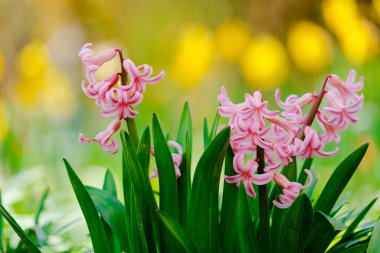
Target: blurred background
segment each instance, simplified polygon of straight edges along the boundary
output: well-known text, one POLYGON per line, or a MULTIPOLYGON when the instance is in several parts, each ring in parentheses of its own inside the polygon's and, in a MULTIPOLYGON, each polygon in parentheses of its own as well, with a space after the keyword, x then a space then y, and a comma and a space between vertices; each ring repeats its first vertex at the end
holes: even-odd
MULTIPOLYGON (((349 127, 342 135, 339 154, 329 159, 315 159, 314 165, 320 175, 317 191, 321 189, 337 164, 354 149, 366 142, 370 143, 368 153, 346 191, 350 193, 348 207, 361 208, 373 198, 379 195, 380 183, 379 157, 380 125, 380 0, 285 0, 195 0, 191 1, 157 0, 124 1, 76 0, 0 0, 0 188, 3 194, 3 203, 28 227, 30 215, 38 208, 38 201, 47 187, 51 189, 47 204, 47 213, 43 218, 54 223, 61 236, 71 221, 76 226, 80 211, 75 203, 75 212, 69 203, 73 203, 74 195, 68 182, 62 159, 67 158, 86 184, 100 185, 106 167, 120 177, 120 155, 108 155, 96 144, 79 144, 77 138, 80 131, 92 137, 105 128, 109 120, 100 116, 98 107, 82 93, 81 82, 86 76, 77 54, 85 42, 92 42, 95 54, 109 48, 119 48, 138 65, 146 63, 154 68, 155 74, 164 69, 167 75, 161 82, 148 88, 142 104, 135 109, 140 112, 136 120, 140 131, 151 122, 152 113, 157 112, 164 130, 175 136, 184 102, 189 101, 193 119, 195 154, 198 158, 203 148, 201 136, 204 116, 211 122, 218 106, 217 98, 221 86, 225 85, 233 102, 242 101, 246 92, 251 93, 259 88, 265 100, 274 101, 274 89, 280 86, 283 98, 291 94, 319 91, 326 75, 335 73, 345 80, 350 68, 356 69, 359 76, 365 76, 365 101, 358 123, 349 127), (58 224, 57 220, 63 217, 67 219, 58 224)), ((105 65, 101 72, 118 71, 119 66, 116 62, 105 65)), ((378 204, 373 217, 380 214, 378 204)), ((77 240, 86 239, 85 234, 77 233, 83 237, 77 240)))

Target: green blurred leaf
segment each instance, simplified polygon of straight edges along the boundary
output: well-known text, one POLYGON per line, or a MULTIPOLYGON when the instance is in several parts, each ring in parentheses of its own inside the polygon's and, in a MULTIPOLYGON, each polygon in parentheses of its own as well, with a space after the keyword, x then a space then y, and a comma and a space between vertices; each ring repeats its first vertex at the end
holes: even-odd
POLYGON ((35 225, 38 225, 39 223, 39 219, 42 212, 44 208, 46 200, 48 196, 49 192, 49 188, 47 188, 44 192, 44 193, 40 201, 39 207, 35 217, 35 225))
POLYGON ((188 153, 189 158, 188 161, 189 166, 191 166, 192 150, 192 140, 193 136, 192 132, 192 122, 190 110, 188 103, 187 101, 184 105, 182 113, 179 127, 177 135, 177 143, 179 143, 183 149, 184 153, 188 153))
POLYGON ((117 197, 117 192, 115 180, 113 176, 111 171, 108 169, 107 168, 105 175, 103 183, 103 187, 102 187, 104 191, 106 191, 110 193, 115 197, 117 197))
POLYGON ((240 252, 245 253, 256 252, 260 252, 258 242, 254 230, 254 226, 252 222, 252 218, 248 203, 247 195, 243 184, 241 184, 238 190, 238 194, 236 204, 236 231, 237 241, 239 246, 240 252))
POLYGON ((209 136, 208 123, 206 118, 204 118, 203 134, 203 137, 204 149, 206 149, 209 143, 209 136))
MULTIPOLYGON (((164 211, 170 215, 176 220, 179 221, 178 192, 177 180, 172 156, 159 123, 157 116, 154 113, 152 122, 153 128, 153 136, 155 151, 155 157, 158 173, 159 184, 160 190, 160 210, 164 211)), ((178 245, 172 242, 173 239, 171 234, 167 230, 165 227, 162 227, 161 234, 161 250, 165 252, 178 252, 178 245)))
POLYGON ((305 252, 310 253, 320 253, 324 252, 339 232, 345 229, 345 225, 337 220, 323 213, 323 212, 318 211, 314 213, 312 224, 307 234, 305 242, 305 252))
POLYGON ((38 248, 33 242, 27 235, 24 231, 14 219, 0 203, 0 212, 5 219, 16 233, 27 248, 28 250, 28 252, 34 252, 39 253, 41 252, 38 248))
POLYGON ((149 127, 146 127, 143 132, 141 137, 137 151, 137 156, 138 154, 139 161, 143 170, 146 174, 147 176, 149 172, 150 154, 150 134, 149 127))
POLYGON ((279 251, 282 253, 294 253, 303 252, 304 250, 305 235, 311 224, 313 215, 313 211, 312 206, 309 199, 305 193, 301 193, 293 203, 284 218, 280 232, 279 251))
POLYGON ((315 205, 314 209, 323 212, 329 215, 335 203, 356 170, 365 154, 368 147, 368 143, 363 145, 356 150, 352 153, 336 168, 334 172, 329 179, 327 183, 319 197, 315 205))
POLYGON ((187 230, 200 252, 220 252, 219 233, 218 210, 218 196, 220 175, 224 157, 228 146, 230 133, 229 127, 220 132, 207 148, 201 157, 197 165, 194 176, 189 207, 189 213, 187 226, 187 230))
MULTIPOLYGON (((0 252, 4 252, 3 239, 3 217, 1 213, 0 214, 0 252)), ((2 205, 2 193, 0 189, 0 205, 2 205)))
POLYGON ((360 244, 343 250, 341 251, 339 252, 342 253, 365 253, 367 252, 368 244, 360 244))
POLYGON ((353 221, 347 228, 345 232, 342 237, 343 238, 347 237, 348 236, 354 232, 354 231, 362 220, 367 214, 368 212, 374 204, 376 202, 377 198, 375 198, 361 211, 353 221))
MULTIPOLYGON (((222 245, 222 252, 237 252, 239 248, 238 247, 238 238, 236 232, 236 217, 237 199, 238 189, 236 184, 232 184, 228 183, 224 180, 223 192, 221 212, 220 219, 220 226, 222 245)), ((225 162, 225 176, 231 176, 235 174, 233 166, 233 161, 234 153, 232 150, 231 146, 229 146, 226 153, 225 162)))
POLYGON ((194 244, 185 230, 175 219, 168 214, 163 211, 159 211, 158 214, 161 219, 162 222, 165 226, 177 240, 187 252, 192 253, 194 253, 198 252, 198 251, 194 244))
POLYGON ((378 252, 380 248, 380 220, 378 220, 374 227, 371 238, 369 244, 367 253, 378 253, 378 252))
POLYGON ((86 190, 84 186, 66 159, 64 161, 70 181, 84 216, 88 227, 93 247, 96 253, 103 253, 110 252, 107 239, 100 219, 98 213, 92 200, 89 194, 86 190))
POLYGON ((122 203, 114 196, 109 192, 90 186, 86 186, 86 189, 90 195, 93 202, 96 208, 96 209, 112 230, 119 242, 121 247, 125 251, 127 251, 128 247, 127 243, 126 238, 128 238, 126 226, 125 213, 124 207, 122 203))
POLYGON ((214 119, 212 127, 210 131, 209 136, 208 138, 209 142, 213 140, 216 134, 217 130, 220 117, 219 112, 217 111, 215 116, 214 119))

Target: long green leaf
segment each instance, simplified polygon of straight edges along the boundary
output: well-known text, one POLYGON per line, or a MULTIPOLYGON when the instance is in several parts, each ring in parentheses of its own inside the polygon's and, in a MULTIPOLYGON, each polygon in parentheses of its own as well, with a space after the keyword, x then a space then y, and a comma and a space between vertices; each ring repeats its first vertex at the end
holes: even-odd
POLYGON ((206 149, 209 143, 209 134, 208 123, 206 118, 204 118, 203 133, 203 137, 204 149, 206 149))
POLYGON ((220 117, 218 110, 215 115, 212 127, 210 131, 208 139, 210 143, 213 140, 216 134, 217 130, 220 117))
POLYGON ((150 155, 150 134, 149 127, 146 127, 143 132, 139 143, 138 150, 137 152, 140 163, 143 170, 146 174, 147 176, 149 171, 150 155))
POLYGON ((301 184, 302 184, 302 185, 306 183, 307 178, 307 174, 305 173, 304 172, 305 169, 311 170, 311 167, 313 162, 313 158, 306 158, 304 162, 297 181, 301 184))
POLYGON ((368 212, 374 204, 376 202, 377 198, 375 198, 361 211, 353 221, 347 228, 345 232, 342 237, 343 238, 347 237, 348 236, 354 232, 354 231, 362 220, 367 214, 368 212))
POLYGON ((331 217, 330 217, 322 212, 318 211, 314 213, 312 224, 307 234, 305 242, 305 253, 323 253, 327 248, 338 233, 345 228, 344 224, 331 217))
POLYGON ((185 153, 188 153, 190 159, 188 162, 189 166, 191 166, 192 148, 192 131, 193 133, 192 126, 192 122, 190 110, 188 103, 186 102, 184 105, 182 113, 179 127, 177 135, 177 143, 179 143, 183 148, 185 153), (189 137, 186 136, 189 135, 189 137))
POLYGON ((85 218, 90 235, 93 247, 95 253, 104 253, 111 252, 108 243, 100 218, 93 202, 89 194, 86 190, 84 186, 66 159, 64 161, 70 181, 72 185, 73 189, 82 211, 85 218))
POLYGON ((285 217, 281 228, 280 235, 279 248, 281 253, 300 253, 304 252, 304 245, 306 232, 309 228, 311 224, 312 220, 313 214, 312 206, 309 199, 305 193, 301 193, 297 198, 289 209, 285 217))
MULTIPOLYGON (((155 151, 155 158, 159 177, 160 197, 160 210, 165 211, 175 219, 179 222, 178 189, 173 160, 168 146, 160 125, 157 117, 154 113, 152 122, 153 128, 153 136, 155 151)), ((162 226, 161 235, 161 250, 165 252, 178 252, 178 244, 172 242, 173 239, 171 234, 167 230, 164 226, 162 226)))
POLYGON ((45 206, 45 203, 49 193, 49 188, 47 188, 44 193, 41 199, 38 210, 35 217, 35 225, 38 225, 39 223, 39 219, 42 212, 45 206))
POLYGON ((238 195, 236 205, 236 234, 239 247, 239 252, 246 253, 255 252, 259 253, 259 247, 256 236, 254 230, 254 226, 252 220, 251 214, 248 203, 247 196, 244 186, 241 184, 238 191, 238 195))
POLYGON ((128 247, 126 239, 128 237, 127 233, 125 216, 125 212, 123 204, 115 197, 110 193, 106 191, 90 186, 86 186, 86 189, 90 195, 93 202, 97 210, 112 230, 119 242, 121 247, 125 251, 127 251, 128 247))
POLYGON ((135 194, 138 201, 143 219, 143 225, 145 232, 146 241, 148 242, 149 252, 159 252, 160 246, 158 235, 155 231, 155 227, 158 226, 158 219, 156 214, 153 215, 152 210, 156 210, 157 208, 150 182, 147 174, 142 170, 135 148, 134 150, 133 142, 130 137, 126 132, 122 132, 121 136, 123 148, 123 182, 124 198, 127 226, 128 236, 131 232, 130 246, 131 252, 138 252, 138 249, 132 247, 138 247, 136 236, 141 237, 141 235, 132 224, 133 222, 131 218, 135 219, 137 217, 130 212, 135 208, 131 205, 134 203, 133 199, 135 194))
POLYGON ((159 211, 159 218, 160 216, 162 222, 165 226, 177 240, 188 253, 194 253, 198 252, 198 250, 183 227, 172 217, 168 214, 163 211, 159 211))
MULTIPOLYGON (((223 193, 220 220, 220 227, 222 244, 222 248, 223 252, 237 252, 239 248, 238 247, 238 238, 236 232, 236 215, 237 201, 238 189, 235 184, 231 184, 224 181, 223 193)), ((225 159, 225 176, 231 176, 235 174, 233 166, 233 161, 234 153, 229 145, 225 159)))
MULTIPOLYGON (((1 213, 0 214, 0 252, 3 252, 4 251, 3 240, 3 217, 1 213)), ((2 205, 2 193, 0 189, 0 205, 2 205)))
POLYGON ((193 182, 190 202, 189 207, 189 214, 186 228, 200 252, 221 252, 220 245, 218 214, 218 196, 220 175, 224 157, 228 146, 230 131, 228 127, 219 133, 216 137, 209 145, 201 157, 196 167, 193 182))
POLYGON ((356 150, 352 153, 337 167, 325 186, 316 203, 314 209, 323 212, 329 215, 335 203, 356 170, 365 154, 368 147, 368 143, 363 145, 356 150))
POLYGON ((375 225, 372 234, 368 248, 368 249, 367 253, 378 253, 378 252, 380 248, 380 219, 375 225))
MULTIPOLYGON (((101 217, 101 221, 108 241, 110 249, 113 253, 121 253, 121 249, 120 244, 118 240, 114 234, 111 228, 104 219, 105 218, 101 217)), ((108 192, 113 195, 111 196, 117 197, 117 192, 115 180, 110 170, 108 169, 107 168, 105 175, 102 189, 107 192, 108 192)), ((126 246, 125 252, 130 252, 129 245, 127 238, 123 238, 123 242, 126 246)), ((125 229, 126 228, 126 224, 124 224, 125 229)), ((125 216, 125 212, 123 208, 123 210, 125 216)))
POLYGON ((5 219, 17 234, 28 250, 28 252, 39 253, 41 252, 38 248, 33 242, 27 235, 24 231, 14 219, 1 204, 0 207, 0 212, 5 219))

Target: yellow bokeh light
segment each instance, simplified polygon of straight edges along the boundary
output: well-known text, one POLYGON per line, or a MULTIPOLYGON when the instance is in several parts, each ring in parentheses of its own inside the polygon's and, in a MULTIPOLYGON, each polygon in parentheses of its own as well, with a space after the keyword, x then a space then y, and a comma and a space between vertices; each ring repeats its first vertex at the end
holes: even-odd
POLYGON ((220 25, 216 31, 215 38, 215 43, 217 52, 228 62, 237 62, 243 52, 247 46, 250 40, 251 35, 249 27, 245 23, 240 20, 230 20, 220 25))
POLYGON ((271 35, 263 35, 253 39, 242 57, 240 64, 242 74, 249 84, 256 88, 270 89, 281 83, 286 78, 288 71, 288 62, 285 49, 281 42, 275 37, 271 35))
POLYGON ((22 76, 26 78, 34 77, 39 76, 43 73, 48 63, 48 55, 47 50, 45 46, 42 42, 38 41, 33 41, 25 46, 20 53, 20 67, 22 72, 22 76))
POLYGON ((4 101, 0 100, 0 142, 4 139, 7 134, 9 130, 9 124, 7 112, 6 105, 4 101))
POLYGON ((170 72, 173 78, 181 84, 187 87, 196 86, 210 68, 212 59, 213 48, 211 36, 206 28, 201 25, 195 25, 186 29, 175 52, 174 58, 171 64, 170 72))
POLYGON ((289 30, 287 44, 290 56, 297 67, 302 70, 309 73, 315 73, 320 71, 330 64, 333 58, 334 50, 332 40, 328 33, 321 27, 314 23, 307 21, 299 21, 289 30))
POLYGON ((355 0, 324 0, 322 3, 322 9, 324 18, 326 23, 329 28, 336 33, 344 33, 348 31, 347 29, 352 26, 358 18, 357 4, 355 0))

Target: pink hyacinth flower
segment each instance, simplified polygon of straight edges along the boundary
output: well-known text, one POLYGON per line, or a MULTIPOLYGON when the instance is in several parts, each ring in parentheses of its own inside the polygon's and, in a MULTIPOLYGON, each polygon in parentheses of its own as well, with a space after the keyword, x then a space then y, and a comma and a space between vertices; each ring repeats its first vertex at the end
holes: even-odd
POLYGON ((232 176, 226 176, 225 179, 228 183, 235 183, 238 187, 242 181, 247 193, 249 196, 256 197, 256 193, 253 188, 252 184, 261 185, 267 184, 273 177, 273 173, 270 172, 261 174, 257 174, 258 164, 255 160, 251 159, 245 162, 246 155, 237 153, 234 157, 233 161, 233 165, 234 169, 237 174, 232 176))
POLYGON ((338 146, 335 150, 327 152, 323 150, 325 144, 321 139, 316 130, 309 126, 308 125, 305 129, 305 138, 303 142, 303 149, 298 156, 304 159, 313 157, 317 155, 321 157, 330 157, 338 152, 338 146))
POLYGON ((93 56, 93 51, 88 47, 92 46, 92 43, 86 43, 82 48, 79 53, 79 56, 82 62, 87 66, 95 65, 95 66, 99 67, 101 66, 108 61, 112 59, 117 55, 118 49, 110 49, 103 53, 97 56, 93 56))
POLYGON ((328 81, 327 83, 327 87, 331 89, 339 92, 343 101, 344 104, 346 104, 350 101, 355 101, 359 99, 359 95, 354 92, 356 92, 362 90, 364 83, 364 78, 362 77, 361 76, 359 82, 355 83, 356 72, 355 70, 351 70, 348 75, 346 82, 342 81, 339 77, 335 75, 331 75, 331 77, 328 81))
MULTIPOLYGON (((175 170, 176 178, 178 179, 181 175, 181 173, 179 167, 182 162, 182 156, 183 152, 182 148, 178 143, 173 140, 168 141, 168 145, 172 146, 178 153, 172 153, 172 157, 175 170)), ((156 168, 153 168, 152 173, 150 176, 150 178, 157 178, 158 176, 158 172, 156 168)), ((151 147, 151 151, 150 149, 152 155, 155 155, 154 147, 151 147)))
POLYGON ((161 71, 158 75, 154 77, 149 77, 151 76, 153 71, 152 67, 146 64, 139 66, 135 67, 137 66, 129 59, 125 59, 123 62, 123 66, 130 78, 130 83, 125 86, 123 86, 123 88, 129 91, 137 92, 142 93, 146 90, 146 85, 151 85, 156 83, 161 80, 164 76, 164 71, 161 71))
POLYGON ((98 142, 101 147, 106 151, 111 154, 113 154, 117 152, 119 148, 119 147, 118 143, 114 140, 109 141, 112 135, 119 129, 121 124, 120 120, 114 120, 107 126, 106 130, 103 131, 99 133, 94 137, 96 138, 88 138, 84 137, 84 134, 82 133, 79 134, 79 141, 82 143, 98 142))
POLYGON ((137 112, 131 108, 134 106, 136 106, 142 102, 143 96, 141 93, 137 92, 133 93, 129 93, 119 86, 118 88, 114 88, 106 92, 105 97, 105 103, 102 104, 103 109, 101 111, 101 115, 108 117, 114 115, 118 116, 119 119, 132 118, 136 116, 137 112))
POLYGON ((276 184, 283 188, 283 194, 280 194, 279 197, 281 203, 276 200, 273 201, 273 204, 279 208, 288 208, 293 202, 297 197, 299 195, 300 191, 306 188, 311 184, 312 180, 312 174, 309 170, 305 169, 304 171, 308 176, 308 181, 304 186, 297 182, 290 182, 284 175, 280 174, 274 174, 273 179, 276 184))

